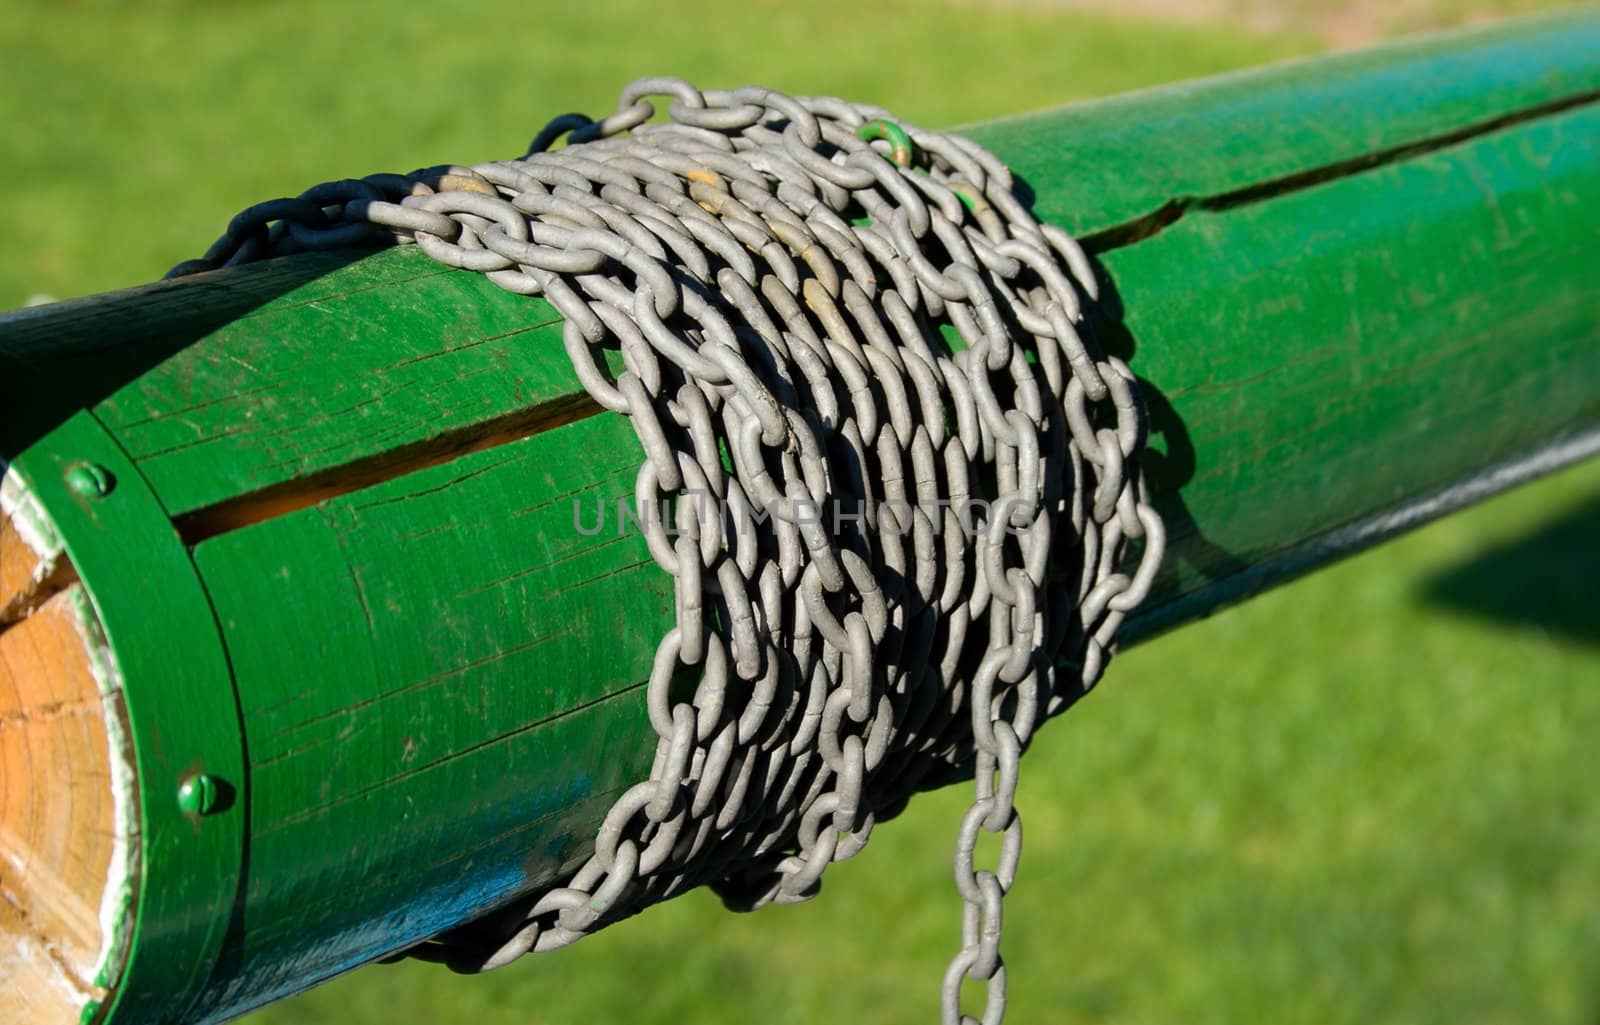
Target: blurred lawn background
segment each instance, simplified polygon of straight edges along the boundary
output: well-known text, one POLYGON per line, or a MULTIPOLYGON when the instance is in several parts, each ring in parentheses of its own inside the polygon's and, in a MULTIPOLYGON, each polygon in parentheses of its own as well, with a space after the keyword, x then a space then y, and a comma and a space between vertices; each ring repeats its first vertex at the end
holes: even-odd
MULTIPOLYGON (((1021 799, 1029 840, 1015 899, 1006 906, 1014 1022, 1600 1022, 1600 464, 1567 471, 1121 656, 1101 690, 1043 733, 1028 760, 1021 799)), ((487 0, 468 6, 256 0, 236 2, 5 2, 0 16, 0 159, 9 174, 0 260, 0 308, 140 283, 205 247, 237 208, 328 178, 511 155, 552 112, 608 109, 619 84, 646 72, 872 99, 929 125, 948 125, 1538 7, 1536 0, 1424 0, 1332 6, 1313 0, 968 0, 959 4, 830 0, 707 0, 684 7, 619 0, 564 5, 487 0)), ((933 1020, 938 976, 958 940, 959 915, 947 865, 962 793, 925 795, 857 860, 831 869, 820 900, 738 917, 699 892, 561 951, 473 979, 418 964, 370 968, 247 1019, 251 1025, 541 1025, 545 1023, 895 1023, 933 1020)))

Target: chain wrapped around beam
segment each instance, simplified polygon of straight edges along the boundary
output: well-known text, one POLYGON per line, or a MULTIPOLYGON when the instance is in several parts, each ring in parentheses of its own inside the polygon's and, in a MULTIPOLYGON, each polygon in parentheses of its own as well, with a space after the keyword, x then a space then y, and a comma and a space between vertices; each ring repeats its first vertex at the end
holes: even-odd
POLYGON ((645 453, 634 496, 653 559, 675 579, 676 626, 660 640, 647 690, 648 715, 660 739, 650 777, 625 791, 605 817, 587 861, 570 880, 410 951, 470 972, 561 946, 661 899, 707 883, 739 910, 813 896, 826 866, 861 851, 875 823, 898 812, 914 791, 972 772, 977 789, 956 841, 955 879, 963 904, 963 943, 943 978, 941 1021, 957 1025, 964 979, 986 983, 983 1022, 996 1025, 1005 1013, 1000 907, 1018 869, 1022 826, 1014 804, 1020 755, 1038 723, 1100 678, 1122 618, 1146 596, 1162 557, 1165 535, 1139 471, 1147 424, 1134 374, 1080 330, 1097 285, 1085 254, 1064 231, 1039 223, 1016 197, 1009 169, 969 139, 925 131, 880 109, 832 98, 796 98, 762 88, 704 92, 679 79, 647 78, 623 89, 617 112, 598 121, 575 113, 551 120, 521 159, 332 182, 243 211, 204 258, 175 267, 174 276, 305 250, 404 242, 517 293, 544 295, 565 317, 564 346, 588 395, 629 419, 645 453), (998 864, 979 869, 973 855, 982 833, 1001 836, 998 864), (666 122, 655 122, 657 96, 669 97, 666 122))

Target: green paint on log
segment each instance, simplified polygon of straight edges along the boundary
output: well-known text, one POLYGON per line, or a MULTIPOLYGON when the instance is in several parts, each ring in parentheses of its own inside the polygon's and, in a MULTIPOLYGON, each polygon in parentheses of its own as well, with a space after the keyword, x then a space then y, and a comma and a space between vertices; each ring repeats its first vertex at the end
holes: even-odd
POLYGON ((559 318, 543 300, 512 304, 485 295, 496 287, 483 277, 470 282, 425 260, 363 260, 338 272, 336 282, 323 281, 291 293, 229 326, 222 338, 186 349, 153 374, 109 397, 96 411, 162 493, 175 515, 289 480, 303 478, 562 397, 577 391, 576 378, 561 346, 548 344, 559 318))
MULTIPOLYGON (((1 386, 16 405, 0 440, 24 464, 83 457, 54 425, 87 408, 123 451, 110 466, 147 484, 189 548, 215 624, 230 664, 162 683, 177 701, 237 693, 238 719, 180 726, 203 732, 242 728, 246 862, 237 902, 202 924, 145 893, 141 927, 157 934, 170 917, 225 934, 212 972, 173 980, 170 1002, 207 1021, 238 1013, 402 946, 553 878, 580 858, 613 793, 647 771, 654 744, 640 690, 657 637, 671 625, 672 589, 635 533, 585 536, 573 525, 573 502, 591 525, 599 502, 631 497, 639 452, 628 425, 580 396, 550 308, 402 249, 366 256, 305 257, 19 314, 0 323, 1 386)), ((1195 614, 1338 550, 1404 522, 1408 505, 1559 438, 1600 431, 1600 102, 1600 15, 1579 14, 1205 82, 980 126, 971 132, 1017 168, 1046 218, 1092 235, 1122 313, 1101 334, 1149 382, 1157 449, 1155 483, 1174 534, 1171 563, 1133 637, 1195 614)), ((107 622, 140 622, 110 636, 127 665, 186 650, 187 619, 117 619, 150 608, 151 586, 118 569, 79 566, 107 622)), ((180 838, 146 845, 147 872, 185 872, 204 850, 180 838)), ((157 1021, 154 1005, 126 1005, 117 1025, 157 1021)), ((130 979, 159 955, 141 936, 130 979)), ((166 771, 142 746, 141 773, 166 771)))
POLYGON ((652 562, 640 532, 618 532, 614 515, 595 537, 573 528, 576 507, 587 531, 597 522, 597 506, 631 498, 638 459, 627 424, 607 415, 509 443, 209 540, 196 549, 196 561, 210 586, 238 682, 250 764, 252 861, 257 866, 295 866, 253 872, 242 903, 244 918, 263 926, 236 933, 211 997, 217 1009, 302 987, 305 975, 324 971, 331 943, 341 958, 362 958, 418 940, 575 865, 595 824, 619 791, 649 772, 651 755, 640 689, 673 601, 671 581, 652 562), (307 921, 316 922, 315 947, 302 930, 307 921), (307 671, 285 674, 288 657, 307 671))
POLYGON ((186 814, 177 799, 181 782, 200 771, 211 775, 225 787, 224 798, 246 785, 239 717, 226 657, 209 602, 189 556, 147 482, 93 416, 79 412, 14 462, 28 489, 58 531, 92 603, 120 678, 138 773, 139 836, 138 879, 126 969, 112 987, 106 1021, 156 1022, 180 1019, 205 986, 231 925, 245 847, 245 822, 237 804, 208 817, 186 814), (89 461, 118 481, 109 495, 84 497, 69 484, 73 469, 89 461))
POLYGON ((1391 151, 1399 151, 1527 112, 1595 97, 1600 91, 1600 18, 1578 11, 1397 43, 1325 58, 1305 59, 972 126, 964 132, 1000 155, 1036 191, 1036 214, 1082 237, 1106 232, 1175 204, 1184 205, 1349 163, 1360 165, 1391 151))
POLYGON ((1107 254, 1105 264, 1129 309, 1120 331, 1135 350, 1133 365, 1155 390, 1156 444, 1167 452, 1152 473, 1175 536, 1165 582, 1143 614, 1362 516, 1377 514, 1600 420, 1600 248, 1593 207, 1600 192, 1600 108, 1591 106, 1508 130, 1438 153, 1230 212, 1195 216, 1142 244, 1107 254))

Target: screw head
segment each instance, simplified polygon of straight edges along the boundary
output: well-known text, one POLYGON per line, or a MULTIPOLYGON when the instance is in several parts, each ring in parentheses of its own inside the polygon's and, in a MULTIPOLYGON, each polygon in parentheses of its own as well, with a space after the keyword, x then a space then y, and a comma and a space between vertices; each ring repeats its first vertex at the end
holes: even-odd
POLYGON ((109 470, 97 464, 89 462, 77 462, 68 467, 65 472, 65 480, 69 489, 79 496, 92 499, 106 497, 115 487, 115 478, 109 470))
POLYGON ((186 778, 180 785, 177 796, 180 809, 186 814, 197 816, 207 815, 217 810, 220 797, 220 789, 216 780, 208 775, 201 773, 186 778))

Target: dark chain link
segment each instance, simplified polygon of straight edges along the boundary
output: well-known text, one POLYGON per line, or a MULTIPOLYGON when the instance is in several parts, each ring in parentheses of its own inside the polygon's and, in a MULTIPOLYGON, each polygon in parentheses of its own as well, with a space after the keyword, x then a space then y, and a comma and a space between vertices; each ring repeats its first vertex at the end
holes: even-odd
POLYGON ((971 771, 977 784, 956 845, 955 880, 964 905, 962 946, 943 978, 942 1022, 957 1025, 964 979, 986 987, 985 1025, 1004 1016, 1001 906, 1015 879, 1023 835, 1015 801, 1019 759, 1038 722, 1100 677, 1121 619, 1147 595, 1165 540, 1138 468, 1147 430, 1134 375, 1078 331, 1097 286, 1085 255, 1063 231, 1037 222, 1016 198, 1008 168, 968 139, 924 131, 875 107, 751 88, 703 92, 676 78, 633 82, 610 117, 560 116, 515 160, 334 182, 244 211, 202 259, 175 267, 174 276, 297 251, 411 241, 440 262, 483 273, 511 292, 544 295, 565 316, 564 343, 583 386, 598 403, 629 418, 645 453, 635 492, 651 555, 675 580, 676 626, 660 640, 648 686, 647 710, 659 740, 651 777, 626 791, 605 817, 588 860, 570 881, 414 949, 414 955, 477 971, 559 946, 670 895, 707 882, 741 910, 813 896, 826 866, 859 853, 877 822, 898 812, 913 792, 971 771), (999 862, 980 869, 974 855, 984 832, 1000 837, 999 862), (625 370, 613 376, 600 352, 619 350, 625 370), (657 96, 669 97, 667 123, 652 123, 657 96))

